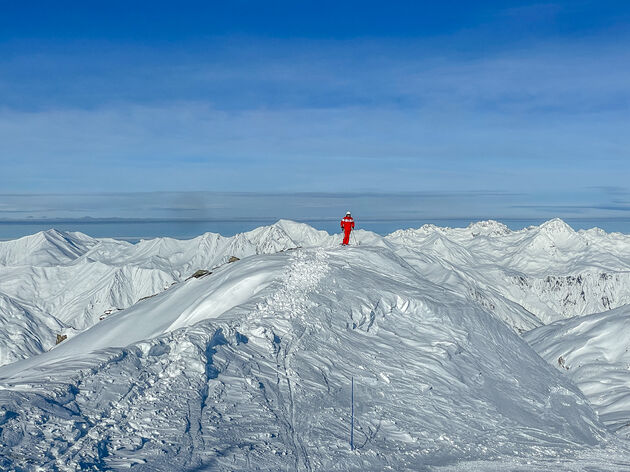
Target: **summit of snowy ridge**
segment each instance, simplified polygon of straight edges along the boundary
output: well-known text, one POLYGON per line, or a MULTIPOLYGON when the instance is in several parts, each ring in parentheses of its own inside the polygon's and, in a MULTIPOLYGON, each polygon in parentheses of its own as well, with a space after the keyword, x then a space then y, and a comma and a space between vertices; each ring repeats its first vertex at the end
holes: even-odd
POLYGON ((630 450, 624 439, 630 419, 627 397, 630 384, 623 372, 629 347, 624 336, 630 296, 630 239, 594 230, 575 232, 559 219, 516 232, 495 221, 479 222, 464 228, 430 228, 398 231, 384 237, 358 229, 353 247, 339 247, 340 238, 302 223, 283 221, 230 237, 209 233, 184 241, 161 237, 136 244, 52 231, 0 245, 0 402, 0 469, 5 470, 305 470, 629 470, 630 450), (355 450, 349 448, 350 383, 355 378, 355 450), (57 334, 68 338, 55 346, 57 334))

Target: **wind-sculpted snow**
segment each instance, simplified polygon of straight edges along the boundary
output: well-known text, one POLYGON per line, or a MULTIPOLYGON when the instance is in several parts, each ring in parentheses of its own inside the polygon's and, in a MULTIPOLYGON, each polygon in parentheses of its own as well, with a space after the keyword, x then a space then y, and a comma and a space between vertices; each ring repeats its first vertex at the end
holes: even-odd
POLYGON ((598 413, 600 417, 611 429, 630 437, 630 305, 606 312, 561 321, 537 329, 527 334, 526 339, 543 357, 553 364, 581 389, 598 413))
POLYGON ((592 450, 591 456, 609 457, 600 470, 619 470, 630 465, 629 456, 622 443, 610 437, 578 390, 529 348, 519 336, 491 314, 456 293, 433 284, 388 248, 299 249, 269 256, 255 256, 225 266, 207 277, 191 280, 111 317, 46 354, 0 368, 2 426, 0 450, 4 468, 63 470, 122 470, 134 464, 137 470, 419 470, 471 461, 475 464, 509 460, 524 470, 538 470, 542 464, 558 462, 557 470, 577 470, 573 456, 592 450), (349 448, 350 377, 355 379, 356 451, 349 448))

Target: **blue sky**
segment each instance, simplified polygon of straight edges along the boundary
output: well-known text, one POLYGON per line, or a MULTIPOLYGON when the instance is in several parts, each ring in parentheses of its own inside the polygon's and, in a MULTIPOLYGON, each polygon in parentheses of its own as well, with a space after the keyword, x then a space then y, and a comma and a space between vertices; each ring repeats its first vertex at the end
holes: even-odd
POLYGON ((249 216, 292 216, 305 212, 326 216, 353 206, 371 215, 468 217, 630 216, 630 3, 623 1, 575 1, 555 2, 238 2, 104 2, 4 2, 0 21, 0 218, 55 216, 249 216))

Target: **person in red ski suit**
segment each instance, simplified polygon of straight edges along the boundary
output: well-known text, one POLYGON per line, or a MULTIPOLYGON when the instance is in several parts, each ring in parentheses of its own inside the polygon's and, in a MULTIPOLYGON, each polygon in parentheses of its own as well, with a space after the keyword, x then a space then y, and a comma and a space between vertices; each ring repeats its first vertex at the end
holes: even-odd
POLYGON ((355 226, 354 221, 352 217, 350 212, 348 211, 345 216, 341 221, 341 227, 344 231, 344 237, 342 245, 348 245, 351 231, 355 226))

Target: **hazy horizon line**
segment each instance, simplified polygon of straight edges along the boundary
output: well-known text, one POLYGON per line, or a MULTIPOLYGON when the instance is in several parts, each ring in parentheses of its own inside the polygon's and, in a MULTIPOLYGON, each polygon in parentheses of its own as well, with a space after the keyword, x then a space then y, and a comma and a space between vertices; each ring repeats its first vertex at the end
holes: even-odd
MULTIPOLYGON (((11 218, 0 218, 0 224, 76 223, 96 224, 103 223, 140 223, 144 222, 151 223, 165 223, 172 222, 177 223, 218 222, 276 222, 282 220, 286 220, 298 222, 328 222, 337 220, 341 217, 305 217, 301 218, 269 216, 257 217, 211 218, 158 218, 112 217, 93 217, 88 216, 79 218, 37 217, 28 217, 23 219, 11 218)), ((547 221, 558 219, 565 221, 630 221, 630 217, 598 216, 589 217, 535 216, 478 216, 448 216, 394 217, 390 218, 382 217, 360 217, 360 221, 373 222, 394 222, 430 220, 447 221, 459 221, 463 220, 480 221, 515 221, 536 220, 547 221)))

